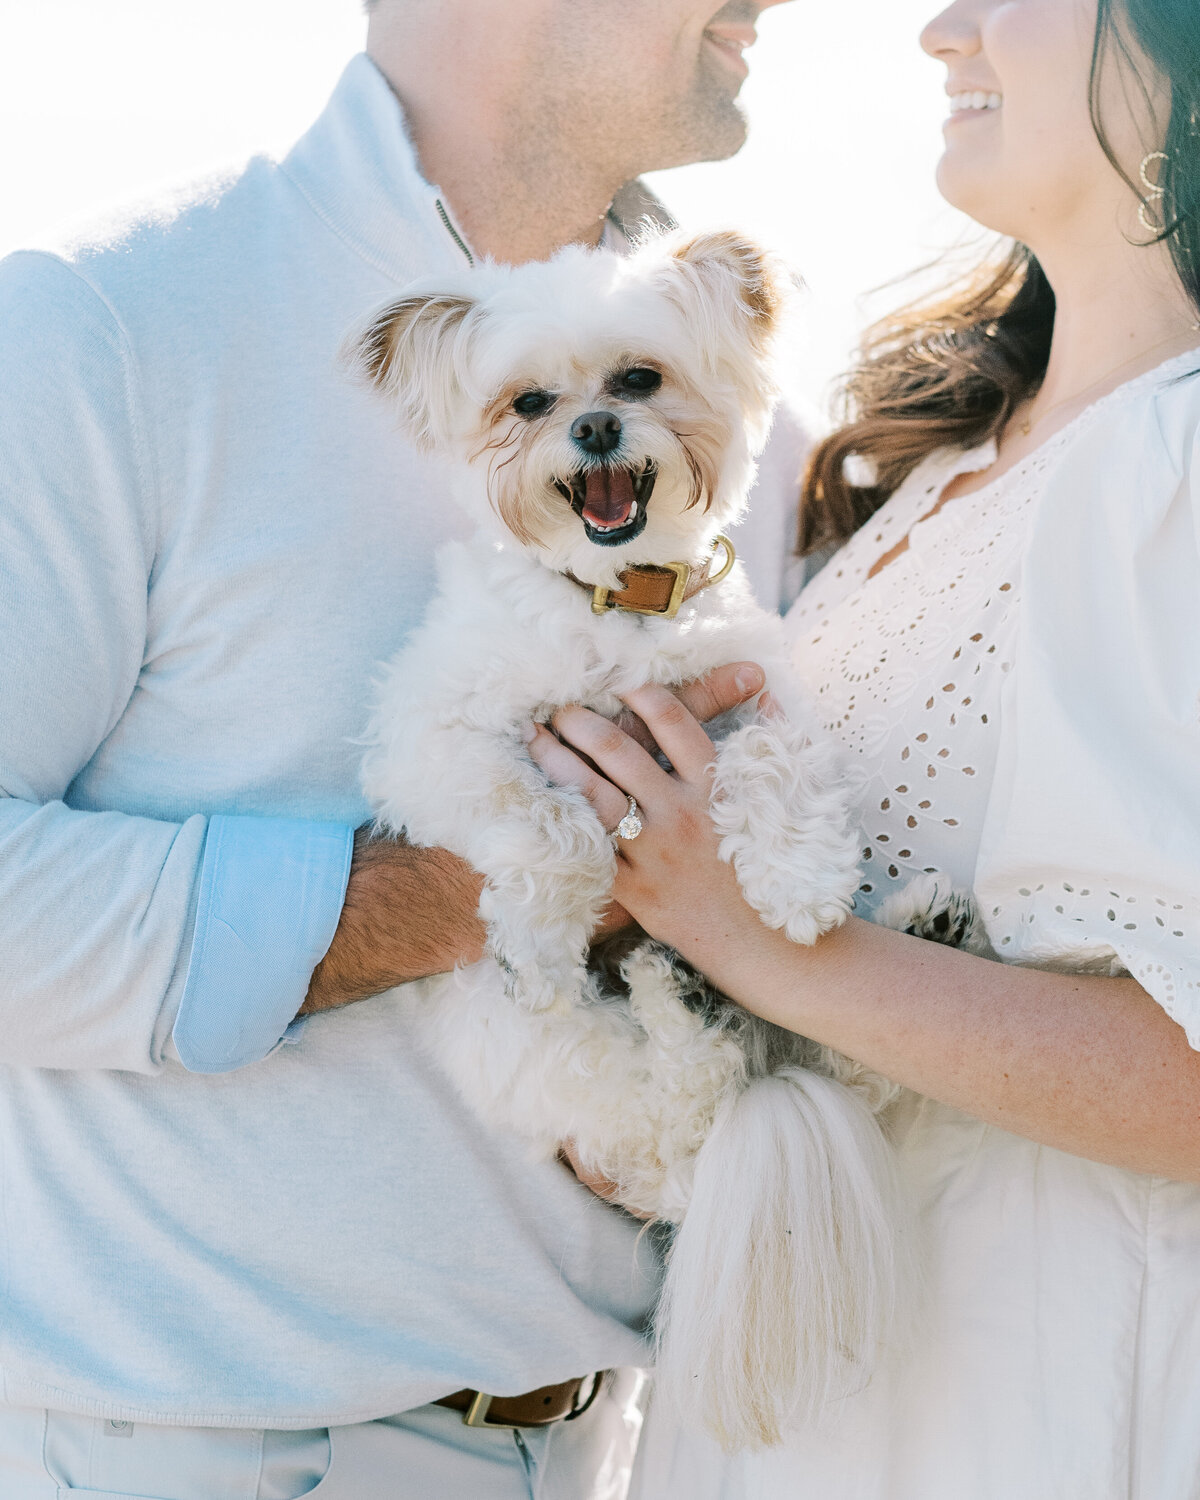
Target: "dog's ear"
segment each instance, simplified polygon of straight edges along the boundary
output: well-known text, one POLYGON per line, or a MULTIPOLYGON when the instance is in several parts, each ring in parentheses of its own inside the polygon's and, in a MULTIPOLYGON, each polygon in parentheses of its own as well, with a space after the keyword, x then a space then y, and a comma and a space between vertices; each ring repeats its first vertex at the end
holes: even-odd
POLYGON ((706 377, 734 386, 753 444, 764 441, 777 390, 774 362, 775 335, 780 327, 789 277, 773 256, 737 232, 718 231, 667 242, 663 291, 681 313, 692 336, 697 360, 706 377))
POLYGON ((478 313, 478 302, 467 295, 444 291, 409 294, 378 309, 348 339, 343 349, 343 363, 391 399, 402 426, 415 444, 427 450, 445 443, 454 435, 455 413, 460 406, 472 324, 478 313))
POLYGON ((735 327, 739 322, 757 348, 765 353, 778 326, 784 300, 785 274, 772 256, 747 238, 733 231, 713 231, 693 237, 675 245, 672 250, 673 258, 686 272, 694 290, 700 290, 713 312, 720 316, 733 314, 735 327))

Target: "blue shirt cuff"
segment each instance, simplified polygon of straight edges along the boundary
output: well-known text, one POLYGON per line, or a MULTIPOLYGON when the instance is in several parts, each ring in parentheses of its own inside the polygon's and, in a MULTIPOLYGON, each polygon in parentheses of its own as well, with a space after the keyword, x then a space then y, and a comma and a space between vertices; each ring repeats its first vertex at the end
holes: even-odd
POLYGON ((352 827, 302 820, 217 815, 210 818, 200 873, 197 912, 188 970, 172 1037, 181 1062, 190 1072, 220 1073, 260 1060, 279 1044, 303 1003, 313 971, 332 941, 344 902, 353 843, 352 827))

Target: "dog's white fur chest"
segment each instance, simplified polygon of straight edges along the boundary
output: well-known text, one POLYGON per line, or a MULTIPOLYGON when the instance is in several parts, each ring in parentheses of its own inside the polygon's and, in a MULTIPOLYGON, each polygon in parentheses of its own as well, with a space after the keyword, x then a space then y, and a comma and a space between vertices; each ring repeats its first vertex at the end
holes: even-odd
POLYGON ((621 695, 648 682, 674 686, 741 655, 778 662, 783 654, 779 621, 754 605, 740 569, 684 605, 676 619, 661 619, 614 611, 601 616, 592 613, 589 590, 547 571, 523 553, 481 540, 448 546, 439 559, 440 591, 425 621, 384 671, 364 776, 368 796, 394 826, 402 826, 420 842, 440 842, 438 832, 421 817, 418 785, 430 772, 431 737, 453 736, 460 757, 472 734, 499 737, 523 756, 522 732, 530 720, 545 721, 561 706, 576 702, 609 716, 619 712, 621 695))
POLYGON ((765 925, 807 944, 844 918, 860 877, 845 765, 788 672, 779 620, 756 607, 739 568, 685 602, 674 619, 592 611, 590 592, 565 573, 612 586, 623 567, 699 561, 743 507, 772 399, 767 353, 777 299, 762 253, 733 236, 715 236, 617 262, 570 250, 547 267, 487 268, 455 287, 419 286, 379 313, 359 339, 361 361, 417 440, 458 456, 467 474, 459 493, 480 525, 475 540, 445 549, 429 616, 384 674, 364 762, 363 785, 382 825, 415 843, 452 849, 481 873, 490 960, 408 990, 427 1045, 488 1126, 516 1131, 545 1153, 571 1138, 583 1164, 617 1182, 622 1202, 679 1225, 660 1319, 659 1383, 731 1446, 776 1440, 787 1417, 817 1407, 844 1378, 859 1379, 887 1322, 892 1250, 887 1153, 873 1113, 885 1091, 848 1061, 720 1002, 674 953, 647 939, 624 960, 617 979, 589 967, 589 939, 608 899, 617 862, 612 839, 581 792, 548 784, 527 753, 527 726, 574 702, 614 716, 624 693, 650 682, 674 686, 732 660, 758 661, 783 714, 766 717, 752 703, 730 717, 715 748, 711 812, 722 856, 765 925))

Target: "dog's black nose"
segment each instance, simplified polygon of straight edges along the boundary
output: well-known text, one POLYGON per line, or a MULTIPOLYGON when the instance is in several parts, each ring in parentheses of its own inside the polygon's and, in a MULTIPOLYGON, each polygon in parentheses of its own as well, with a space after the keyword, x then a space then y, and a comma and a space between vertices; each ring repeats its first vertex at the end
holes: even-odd
POLYGON ((607 411, 593 411, 581 415, 571 426, 571 436, 586 452, 596 455, 603 455, 612 451, 620 443, 622 428, 620 420, 614 413, 607 411))

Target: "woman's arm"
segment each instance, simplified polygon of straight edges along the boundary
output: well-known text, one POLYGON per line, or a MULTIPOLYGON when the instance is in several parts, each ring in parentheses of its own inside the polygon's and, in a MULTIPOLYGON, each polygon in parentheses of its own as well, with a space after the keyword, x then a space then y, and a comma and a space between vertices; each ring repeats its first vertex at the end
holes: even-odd
POLYGON ((558 734, 588 758, 601 776, 544 728, 530 750, 550 777, 582 788, 608 827, 615 827, 632 794, 642 810, 645 831, 634 841, 621 841, 614 897, 650 933, 673 946, 730 997, 757 1014, 850 1055, 885 1076, 997 1126, 1067 1152, 1147 1173, 1200 1182, 1200 1056, 1189 1048, 1183 1032, 1133 979, 1055 974, 1006 966, 854 919, 806 949, 769 930, 743 900, 732 869, 720 860, 707 808, 713 746, 702 728, 673 696, 658 688, 644 688, 627 700, 676 768, 671 776, 640 746, 607 721, 579 707, 565 710, 554 720, 558 734))

